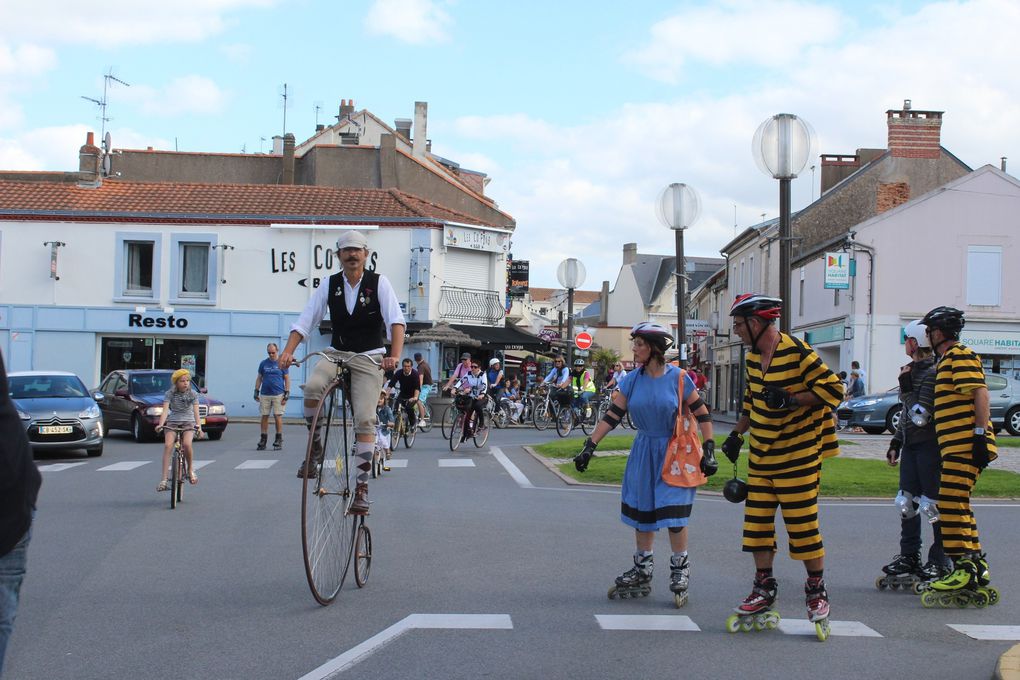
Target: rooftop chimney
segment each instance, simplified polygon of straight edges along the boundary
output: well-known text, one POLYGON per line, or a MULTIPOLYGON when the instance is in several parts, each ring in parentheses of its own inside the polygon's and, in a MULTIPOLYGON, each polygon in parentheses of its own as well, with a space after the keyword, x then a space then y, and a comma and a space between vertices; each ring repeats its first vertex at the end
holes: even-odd
POLYGON ((275 134, 272 138, 272 155, 282 155, 283 151, 283 137, 275 134))
POLYGON ((102 182, 100 171, 101 157, 101 152, 94 142, 94 132, 87 132, 87 138, 85 144, 79 148, 79 171, 78 186, 85 188, 96 188, 100 186, 102 182))
POLYGON ((623 246, 623 264, 624 266, 635 263, 637 259, 637 243, 625 243, 623 246))
POLYGON ((415 103, 414 128, 415 132, 413 140, 412 155, 419 158, 424 158, 426 151, 427 127, 427 102, 421 102, 419 101, 415 103))
POLYGON ((342 121, 354 113, 354 99, 348 100, 342 99, 340 104, 338 116, 337 115, 338 121, 342 121))
POLYGON ((940 142, 940 134, 943 111, 923 111, 911 109, 911 100, 905 100, 902 110, 887 110, 888 140, 888 149, 893 157, 931 159, 938 159, 941 153, 940 142))
POLYGON ((293 185, 295 172, 295 136, 291 133, 286 133, 283 137, 282 177, 281 183, 285 185, 293 185))
POLYGON ((402 136, 406 142, 411 142, 412 119, 400 118, 395 119, 395 131, 402 136))
POLYGON ((599 324, 603 325, 607 324, 609 299, 609 281, 603 281, 600 294, 600 301, 599 324))

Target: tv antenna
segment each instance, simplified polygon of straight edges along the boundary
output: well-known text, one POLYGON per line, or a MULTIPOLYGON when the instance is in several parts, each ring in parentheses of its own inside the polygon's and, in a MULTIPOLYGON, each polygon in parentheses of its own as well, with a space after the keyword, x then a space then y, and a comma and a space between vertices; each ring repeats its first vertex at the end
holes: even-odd
POLYGON ((287 131, 287 125, 286 121, 288 104, 288 100, 290 96, 288 92, 288 83, 283 83, 281 94, 283 113, 283 130, 281 135, 285 135, 287 131))
POLYGON ((323 107, 321 101, 316 101, 314 104, 315 119, 315 123, 316 129, 318 129, 319 123, 319 114, 323 107))
POLYGON ((131 85, 114 76, 112 66, 108 73, 103 76, 104 80, 103 96, 101 100, 85 96, 81 96, 81 98, 91 102, 100 107, 101 113, 101 133, 100 138, 105 140, 106 135, 105 126, 107 122, 111 120, 107 115, 108 97, 108 90, 112 82, 128 87, 131 85))

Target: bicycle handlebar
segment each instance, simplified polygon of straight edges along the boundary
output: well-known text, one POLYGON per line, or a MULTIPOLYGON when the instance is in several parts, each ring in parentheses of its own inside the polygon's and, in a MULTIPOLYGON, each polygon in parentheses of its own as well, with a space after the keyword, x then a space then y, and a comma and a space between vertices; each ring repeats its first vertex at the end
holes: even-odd
POLYGON ((381 357, 385 355, 363 353, 355 353, 350 357, 345 359, 335 354, 327 353, 323 351, 317 351, 308 354, 300 359, 293 358, 292 364, 298 366, 304 363, 313 356, 319 356, 327 360, 336 365, 342 365, 345 361, 349 361, 355 357, 362 356, 367 358, 378 366, 381 366, 381 361, 376 361, 373 357, 377 356, 381 357))
POLYGON ((199 425, 183 426, 176 427, 169 424, 165 424, 162 426, 158 426, 155 428, 157 432, 163 430, 169 430, 174 432, 178 432, 197 431, 200 427, 199 425))

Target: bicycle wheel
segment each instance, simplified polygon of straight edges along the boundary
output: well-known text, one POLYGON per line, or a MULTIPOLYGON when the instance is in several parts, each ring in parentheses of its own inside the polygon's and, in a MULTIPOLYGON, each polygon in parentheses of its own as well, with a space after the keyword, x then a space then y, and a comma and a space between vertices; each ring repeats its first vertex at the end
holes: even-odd
POLYGON ((352 470, 349 454, 354 441, 353 420, 348 413, 349 405, 343 398, 340 387, 341 383, 338 379, 327 390, 314 415, 306 454, 305 467, 315 469, 317 474, 303 478, 301 511, 302 545, 306 576, 313 596, 319 604, 328 605, 335 599, 341 588, 351 561, 356 528, 355 517, 347 512, 353 497, 353 488, 356 472, 352 470), (315 432, 319 433, 320 446, 316 447, 313 438, 315 432), (317 460, 320 449, 323 457, 317 460))
POLYGON ((584 408, 587 412, 587 415, 581 418, 580 424, 582 431, 585 435, 590 435, 594 430, 596 425, 600 420, 597 409, 590 404, 586 404, 584 408))
POLYGON ((433 426, 433 418, 434 416, 432 406, 426 402, 424 404, 424 416, 421 422, 421 430, 424 434, 430 432, 433 426))
POLYGON ((452 427, 449 439, 449 446, 451 451, 455 451, 460 447, 463 432, 467 426, 466 422, 466 418, 464 414, 458 412, 452 427))
POLYGON ((189 471, 186 458, 182 450, 179 457, 180 464, 179 465, 180 472, 179 470, 177 485, 175 490, 178 505, 182 501, 183 493, 183 489, 185 485, 185 480, 189 479, 189 471))
POLYGON ((569 435, 573 427, 574 413, 572 408, 562 408, 557 415, 556 420, 556 432, 561 437, 565 437, 569 435))
POLYGON ((389 447, 390 451, 395 451, 399 445, 400 439, 405 428, 404 416, 402 412, 398 412, 395 416, 394 424, 390 431, 390 438, 389 447))
POLYGON ((487 423, 486 426, 482 428, 477 428, 473 436, 473 441, 476 448, 480 448, 486 444, 489 434, 490 427, 487 423))
POLYGON ((417 429, 417 423, 412 425, 408 416, 405 413, 403 420, 404 426, 403 439, 405 448, 410 448, 413 444, 416 437, 417 429))
POLYGON ((549 410, 549 404, 544 401, 538 403, 535 408, 532 415, 532 421, 537 430, 543 431, 550 425, 549 410))
POLYGON ((625 415, 625 416, 622 422, 626 428, 631 429, 635 429, 629 411, 625 415))
POLYGON ((378 478, 381 474, 382 465, 381 461, 382 455, 377 445, 373 451, 371 470, 371 476, 373 479, 378 478))
POLYGON ((359 588, 364 587, 367 583, 370 571, 372 558, 372 548, 371 533, 368 527, 364 524, 363 517, 357 528, 357 534, 354 553, 355 565, 355 578, 356 584, 359 588))
POLYGON ((454 428, 458 412, 456 408, 451 404, 445 410, 441 423, 441 431, 444 439, 449 439, 454 428))
POLYGON ((178 502, 177 490, 180 480, 180 461, 182 454, 179 444, 175 444, 172 454, 170 465, 170 471, 171 475, 169 488, 170 494, 170 508, 175 509, 178 502))

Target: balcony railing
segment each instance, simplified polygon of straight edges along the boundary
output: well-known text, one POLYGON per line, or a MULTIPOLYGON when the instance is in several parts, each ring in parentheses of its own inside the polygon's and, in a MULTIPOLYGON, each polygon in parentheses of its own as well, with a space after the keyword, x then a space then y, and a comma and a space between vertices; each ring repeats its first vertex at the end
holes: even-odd
POLYGON ((451 286, 442 286, 440 291, 439 310, 439 315, 442 320, 456 322, 480 322, 490 324, 494 324, 505 317, 505 309, 499 293, 490 290, 470 289, 451 286))

